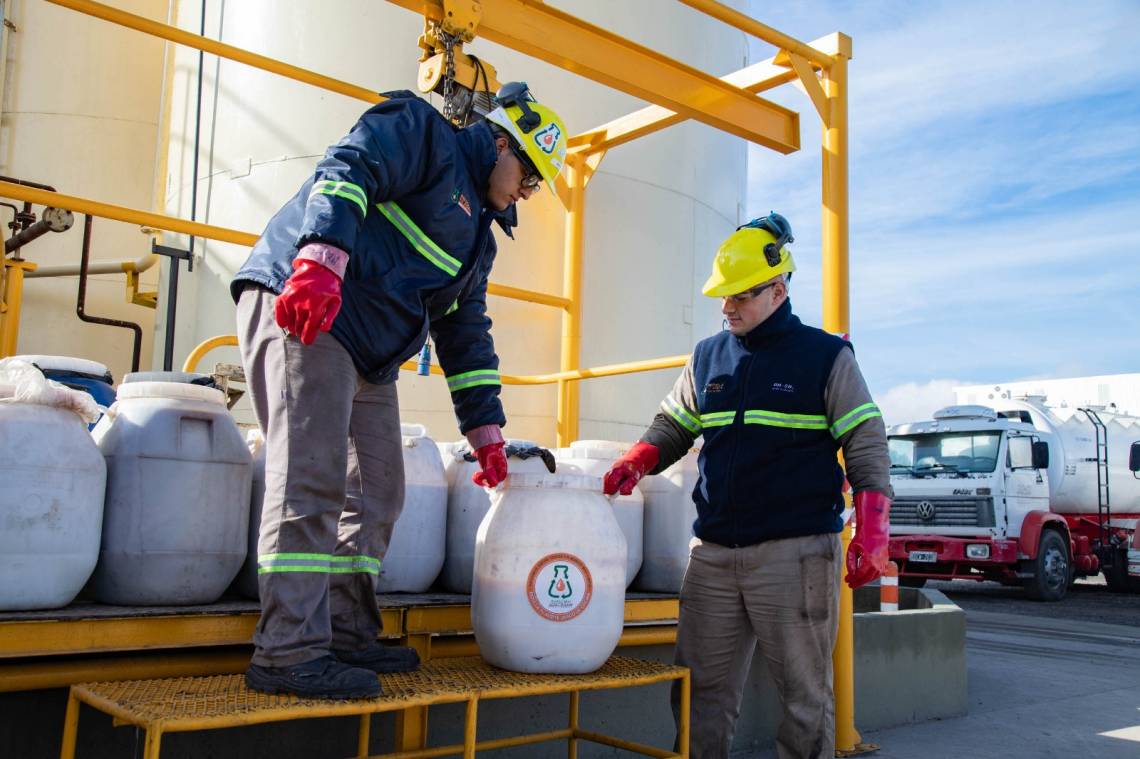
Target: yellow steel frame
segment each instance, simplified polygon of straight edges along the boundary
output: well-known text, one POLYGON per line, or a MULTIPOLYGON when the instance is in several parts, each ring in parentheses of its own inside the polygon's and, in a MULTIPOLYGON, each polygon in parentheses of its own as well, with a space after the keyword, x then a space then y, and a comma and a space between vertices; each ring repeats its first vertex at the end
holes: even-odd
POLYGON ((357 757, 367 759, 372 714, 394 711, 400 714, 444 704, 461 703, 466 705, 463 743, 429 748, 423 746, 376 756, 370 759, 414 759, 459 755, 472 759, 477 752, 565 739, 569 757, 577 757, 578 741, 592 742, 651 757, 686 759, 689 755, 690 674, 687 668, 615 656, 596 672, 582 675, 548 675, 522 674, 493 669, 479 658, 460 659, 440 665, 428 663, 415 675, 380 675, 384 693, 377 698, 346 701, 308 701, 289 696, 267 696, 248 691, 239 676, 230 676, 156 681, 94 682, 73 685, 70 690, 61 745, 61 759, 74 759, 78 735, 79 707, 82 702, 113 717, 115 725, 135 725, 145 731, 143 759, 159 759, 163 734, 336 716, 358 716, 357 757), (581 692, 643 686, 674 681, 680 684, 681 716, 678 729, 679 751, 666 750, 582 729, 579 721, 581 692), (569 693, 567 728, 491 740, 477 741, 477 708, 481 701, 569 693))
MULTIPOLYGON (((580 370, 581 270, 586 186, 608 149, 687 119, 694 119, 786 154, 799 148, 798 115, 754 95, 759 92, 794 81, 804 90, 821 119, 823 162, 821 182, 824 328, 835 333, 848 333, 848 226, 847 63, 852 54, 850 37, 837 33, 806 45, 713 0, 679 0, 689 6, 775 46, 780 51, 772 59, 718 79, 546 5, 542 0, 480 0, 482 15, 473 33, 654 103, 649 107, 571 138, 566 180, 559 183, 558 193, 567 210, 563 293, 559 296, 491 284, 490 293, 563 309, 561 372, 541 378, 518 376, 516 385, 558 381, 557 444, 566 445, 578 435, 578 381, 588 377, 680 366, 682 356, 610 367, 611 371, 580 370)), ((87 0, 48 0, 68 8, 368 102, 381 100, 375 92, 87 0)), ((841 751, 857 751, 860 739, 854 727, 851 664, 851 597, 842 593, 840 636, 836 650, 837 744, 841 751)), ((227 230, 77 199, 68 205, 60 194, 49 193, 33 201, 164 229, 234 242, 227 230)), ((20 271, 6 265, 5 308, 0 336, 15 334, 18 317, 20 271)), ((443 18, 444 0, 388 0, 395 4, 434 19, 443 18)), ((27 200, 31 189, 0 183, 0 195, 27 200)))
MULTIPOLYGON (((0 692, 59 687, 90 680, 180 676, 242 672, 248 664, 249 646, 259 613, 253 610, 222 613, 139 616, 62 617, 0 620, 0 692)), ((443 605, 387 607, 381 610, 384 636, 416 648, 424 659, 477 655, 478 650, 473 637, 469 603, 443 605)), ((678 604, 677 598, 631 598, 625 602, 625 625, 618 647, 670 644, 674 641, 678 604)))

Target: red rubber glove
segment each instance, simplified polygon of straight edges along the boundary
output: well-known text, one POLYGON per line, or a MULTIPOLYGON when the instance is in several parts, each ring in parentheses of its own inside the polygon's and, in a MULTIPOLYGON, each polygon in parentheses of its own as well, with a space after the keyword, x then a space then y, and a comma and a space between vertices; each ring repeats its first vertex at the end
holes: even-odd
POLYGON ((856 534, 849 546, 846 556, 847 575, 844 579, 852 589, 860 587, 880 577, 886 569, 889 562, 888 542, 889 538, 889 513, 891 501, 885 494, 875 491, 861 491, 854 495, 856 534))
POLYGON ((472 482, 481 487, 493 488, 505 480, 508 474, 508 463, 503 450, 505 442, 494 442, 475 449, 475 454, 478 460, 481 471, 476 472, 472 477, 472 482))
POLYGON ((316 261, 309 259, 296 258, 293 262, 294 273, 288 279, 282 292, 278 295, 275 306, 275 317, 278 325, 299 337, 303 344, 309 345, 314 342, 319 331, 329 332, 341 305, 341 278, 331 269, 316 261))
POLYGON ((634 487, 641 478, 659 463, 659 450, 656 446, 643 442, 638 442, 625 454, 616 461, 604 477, 603 484, 603 491, 605 495, 631 495, 634 487))

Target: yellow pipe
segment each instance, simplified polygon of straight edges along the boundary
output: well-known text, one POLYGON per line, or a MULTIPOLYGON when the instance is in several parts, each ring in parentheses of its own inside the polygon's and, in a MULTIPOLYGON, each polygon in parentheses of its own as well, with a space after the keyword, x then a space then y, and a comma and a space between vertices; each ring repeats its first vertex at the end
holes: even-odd
POLYGON ((0 358, 15 355, 17 350, 22 294, 23 280, 26 272, 34 271, 37 267, 34 263, 21 259, 5 259, 3 267, 4 271, 4 279, 0 315, 0 358))
MULTIPOLYGON (((250 247, 257 241, 258 236, 248 232, 190 221, 176 217, 114 205, 75 196, 70 196, 0 181, 0 196, 64 209, 127 223, 250 247)), ((564 297, 493 283, 488 283, 488 292, 498 296, 561 308, 567 308, 570 302, 564 297)), ((134 262, 110 263, 101 266, 119 267, 125 272, 142 271, 146 268, 137 268, 144 259, 134 262)), ((91 273, 101 273, 92 266, 91 273)), ((46 276, 59 276, 54 273, 46 276)), ((110 269, 115 272, 120 269, 110 269)))
MULTIPOLYGON (((688 358, 688 354, 675 356, 540 375, 501 375, 501 382, 508 385, 535 385, 548 384, 656 370, 683 366, 688 358)), ((206 354, 215 348, 227 346, 238 346, 237 335, 223 335, 207 339, 194 348, 184 361, 182 372, 195 372, 199 363, 206 354)), ((400 366, 403 370, 416 371, 419 365, 414 361, 407 361, 400 366)), ((431 365, 430 370, 433 375, 444 376, 443 370, 438 365, 431 365)))
POLYGON ((381 102, 386 99, 375 91, 323 75, 230 45, 226 44, 99 3, 88 0, 47 0, 52 3, 101 19, 183 45, 251 66, 278 75, 371 103, 381 102))
POLYGON ((6 182, 0 181, 0 196, 41 205, 52 206, 80 213, 153 228, 251 247, 259 239, 257 235, 228 228, 189 221, 175 217, 125 207, 6 182))
POLYGON ((493 283, 488 283, 488 293, 497 296, 565 309, 569 308, 570 302, 567 298, 540 292, 532 291, 510 286, 493 283))
POLYGON ((236 335, 223 335, 207 339, 194 348, 192 352, 187 356, 182 369, 183 372, 195 372, 198 364, 205 354, 216 348, 226 346, 238 346, 238 340, 236 335))
POLYGON ((725 23, 771 44, 781 49, 798 55, 822 66, 828 66, 833 62, 833 58, 810 46, 756 20, 745 14, 714 0, 679 0, 684 4, 725 23))
MULTIPOLYGON (((829 118, 824 120, 822 140, 822 246, 823 324, 825 330, 838 334, 849 334, 848 189, 847 81, 847 61, 850 56, 849 39, 830 67, 824 69, 822 83, 830 108, 829 118)), ((839 629, 833 657, 837 752, 860 752, 861 738, 855 723, 853 656, 854 643, 853 596, 845 582, 840 588, 839 629)), ((851 527, 849 523, 843 530, 844 556, 851 537, 851 527)))
MULTIPOLYGON (((580 358, 582 274, 584 219, 585 160, 580 156, 568 157, 566 169, 570 202, 567 207, 564 252, 563 294, 570 304, 562 315, 562 335, 560 367, 563 373, 578 369, 580 358)), ((578 412, 579 390, 577 383, 568 379, 558 379, 557 446, 565 447, 578 437, 578 412)))
POLYGON ((839 55, 831 69, 825 70, 822 84, 831 106, 830 125, 824 127, 822 157, 822 237, 823 259, 822 281, 823 295, 823 325, 825 330, 839 334, 847 334, 849 330, 848 205, 848 159, 846 57, 839 55))

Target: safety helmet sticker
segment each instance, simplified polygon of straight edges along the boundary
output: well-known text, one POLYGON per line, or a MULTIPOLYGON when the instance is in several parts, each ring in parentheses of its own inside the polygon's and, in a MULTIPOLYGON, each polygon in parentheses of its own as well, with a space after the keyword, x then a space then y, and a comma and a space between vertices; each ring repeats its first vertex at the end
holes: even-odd
POLYGON ((557 123, 551 122, 545 127, 534 134, 533 139, 536 145, 545 153, 549 155, 554 153, 559 141, 561 137, 561 131, 557 123))
POLYGON ((592 595, 592 577, 585 563, 573 554, 565 553, 554 553, 541 558, 531 569, 527 583, 528 600, 535 612, 545 619, 557 622, 569 621, 584 612, 588 606, 592 595))

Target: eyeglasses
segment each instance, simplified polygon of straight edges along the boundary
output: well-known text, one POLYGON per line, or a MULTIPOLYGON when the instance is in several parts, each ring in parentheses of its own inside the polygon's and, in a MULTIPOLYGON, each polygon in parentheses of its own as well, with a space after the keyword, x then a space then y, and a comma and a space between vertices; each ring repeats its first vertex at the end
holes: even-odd
POLYGON ((736 304, 743 304, 748 302, 755 298, 769 288, 777 284, 778 280, 761 286, 750 289, 741 293, 727 296, 722 296, 722 300, 726 300, 731 301, 736 304))
POLYGON ((531 190, 535 189, 540 185, 542 178, 540 174, 528 156, 524 153, 520 147, 511 140, 509 144, 514 155, 521 164, 525 173, 520 184, 523 189, 531 190))

